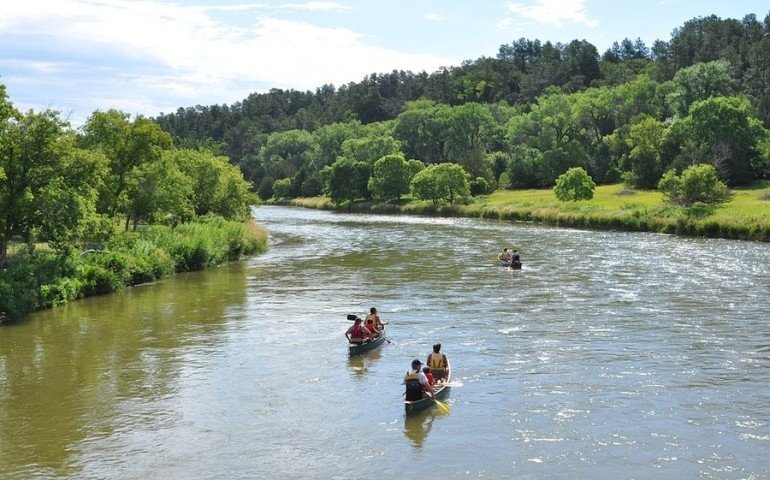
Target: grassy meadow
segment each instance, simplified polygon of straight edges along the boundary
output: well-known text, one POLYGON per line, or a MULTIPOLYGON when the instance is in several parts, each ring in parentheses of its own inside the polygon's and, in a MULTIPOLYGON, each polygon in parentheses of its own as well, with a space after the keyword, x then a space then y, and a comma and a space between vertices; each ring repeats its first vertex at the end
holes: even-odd
POLYGON ((290 199, 287 204, 309 208, 326 209, 349 212, 426 214, 431 215, 462 216, 536 222, 567 227, 635 231, 649 231, 685 235, 764 241, 770 241, 770 182, 762 182, 751 187, 736 189, 732 200, 719 206, 682 208, 668 204, 660 192, 630 190, 619 184, 597 186, 592 200, 573 202, 559 202, 551 189, 535 190, 505 190, 474 198, 469 204, 435 205, 430 202, 405 199, 397 203, 381 203, 374 201, 345 203, 336 205, 325 197, 290 199))

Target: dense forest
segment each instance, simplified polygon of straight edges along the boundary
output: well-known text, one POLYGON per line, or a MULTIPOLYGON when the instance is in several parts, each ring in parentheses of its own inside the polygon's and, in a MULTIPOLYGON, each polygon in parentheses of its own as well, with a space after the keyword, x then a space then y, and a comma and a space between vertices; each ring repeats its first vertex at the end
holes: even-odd
POLYGON ((275 196, 292 197, 334 193, 333 167, 358 180, 342 182, 347 193, 336 192, 339 199, 378 196, 370 184, 376 160, 396 154, 417 167, 445 163, 460 164, 476 184, 476 193, 495 188, 552 187, 556 178, 572 167, 583 167, 598 184, 622 181, 634 188, 654 189, 665 172, 700 163, 713 164, 721 180, 733 187, 770 176, 770 13, 761 21, 752 13, 741 20, 710 17, 692 19, 673 31, 670 41, 656 40, 651 47, 640 40, 623 39, 603 53, 584 39, 564 44, 523 38, 501 46, 495 57, 484 57, 431 73, 402 71, 375 74, 340 87, 325 84, 314 92, 274 89, 267 93, 255 93, 237 104, 188 107, 154 119, 182 146, 212 148, 238 165, 263 199, 275 196))

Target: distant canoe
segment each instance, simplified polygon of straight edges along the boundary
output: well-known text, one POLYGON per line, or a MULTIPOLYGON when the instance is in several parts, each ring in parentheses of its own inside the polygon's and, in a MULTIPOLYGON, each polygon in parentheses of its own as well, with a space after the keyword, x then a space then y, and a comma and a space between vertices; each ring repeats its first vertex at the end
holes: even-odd
POLYGON ((359 344, 349 343, 349 355, 352 356, 360 354, 374 349, 380 346, 386 339, 384 331, 383 331, 380 336, 370 341, 359 344))
POLYGON ((507 261, 498 259, 500 267, 509 267, 513 269, 521 269, 522 265, 521 261, 515 260, 507 261))
MULTIPOLYGON (((422 399, 413 401, 404 400, 405 412, 407 415, 424 410, 435 405, 434 399, 424 394, 425 395, 422 399)), ((434 383, 434 392, 436 400, 442 400, 450 394, 451 387, 446 384, 450 382, 451 374, 451 370, 449 370, 446 380, 447 381, 434 383)))

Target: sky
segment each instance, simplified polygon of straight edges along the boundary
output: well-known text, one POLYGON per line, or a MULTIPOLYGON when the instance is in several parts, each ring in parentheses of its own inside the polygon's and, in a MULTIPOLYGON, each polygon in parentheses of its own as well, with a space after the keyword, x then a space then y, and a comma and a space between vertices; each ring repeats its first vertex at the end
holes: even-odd
POLYGON ((616 40, 641 38, 649 47, 657 39, 669 41, 673 30, 692 18, 711 15, 740 19, 753 12, 761 22, 770 11, 767 0, 509 0, 338 0, 332 1, 162 0, 0 0, 0 79, 11 102, 21 111, 56 109, 77 128, 96 110, 117 109, 130 114, 152 117, 194 105, 233 104, 253 93, 268 92, 271 88, 311 90, 326 84, 340 85, 361 80, 367 74, 403 70, 431 72, 469 60, 496 55, 500 46, 522 38, 567 43, 574 39, 590 41, 602 53, 616 40))

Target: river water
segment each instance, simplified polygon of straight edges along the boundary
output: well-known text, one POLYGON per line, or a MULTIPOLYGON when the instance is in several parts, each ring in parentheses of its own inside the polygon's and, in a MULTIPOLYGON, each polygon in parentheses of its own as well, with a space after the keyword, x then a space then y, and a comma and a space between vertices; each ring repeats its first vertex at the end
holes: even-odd
POLYGON ((639 233, 593 232, 472 219, 338 214, 284 207, 259 207, 253 214, 271 233, 268 253, 209 271, 180 275, 152 284, 42 312, 0 330, 0 478, 231 479, 508 478, 531 479, 769 479, 770 468, 770 245, 639 233), (456 383, 447 401, 452 411, 446 415, 435 409, 404 417, 401 380, 414 357, 423 360, 439 340, 452 365, 456 383), (362 314, 374 305, 388 324, 389 344, 362 357, 348 358, 344 335, 347 313, 362 314), (520 249, 524 266, 520 272, 496 267, 494 257, 503 245, 520 249))

